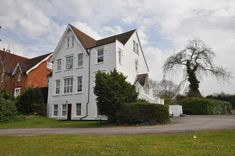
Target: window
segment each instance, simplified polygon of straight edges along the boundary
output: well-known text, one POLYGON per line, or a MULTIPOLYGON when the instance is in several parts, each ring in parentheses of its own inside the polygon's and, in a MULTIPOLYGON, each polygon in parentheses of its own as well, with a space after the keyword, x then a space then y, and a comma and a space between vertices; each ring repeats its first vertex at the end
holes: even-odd
POLYGON ((135 52, 135 49, 136 43, 133 39, 133 52, 135 52))
POLYGON ((58 104, 55 104, 54 107, 53 112, 53 116, 58 116, 58 104))
POLYGON ((56 80, 56 94, 60 94, 60 80, 56 80))
POLYGON ((61 71, 62 67, 61 69, 62 66, 62 62, 61 59, 57 59, 57 71, 61 71))
POLYGON ((119 64, 123 63, 122 62, 122 50, 120 48, 118 52, 119 60, 119 64))
POLYGON ((21 88, 15 88, 14 93, 14 97, 16 97, 20 95, 21 88))
POLYGON ((72 93, 73 91, 73 78, 65 78, 64 81, 64 93, 72 93))
POLYGON ((79 53, 81 54, 78 54, 78 67, 84 66, 83 65, 83 53, 79 53))
POLYGON ((77 77, 77 92, 81 92, 82 90, 82 76, 78 76, 80 77, 77 77))
POLYGON ((97 63, 100 63, 104 61, 104 53, 103 49, 98 49, 97 58, 97 63))
POLYGON ((17 77, 17 81, 20 82, 21 80, 21 74, 18 74, 17 77))
POLYGON ((74 36, 70 36, 68 37, 67 38, 67 46, 66 44, 67 48, 71 48, 74 47, 74 36))
POLYGON ((66 116, 67 114, 67 104, 62 104, 62 116, 66 116))
POLYGON ((137 53, 138 55, 139 53, 139 46, 137 42, 133 40, 133 52, 137 53))
POLYGON ((67 48, 69 48, 70 42, 70 37, 67 37, 67 48))
POLYGON ((5 73, 3 72, 2 71, 1 77, 1 81, 3 84, 4 80, 4 77, 5 73))
POLYGON ((139 64, 138 60, 135 60, 135 68, 136 72, 138 72, 138 68, 139 64))
POLYGON ((76 116, 81 116, 81 103, 77 103, 76 106, 76 116))
POLYGON ((66 69, 69 70, 67 69, 72 69, 73 67, 73 56, 70 56, 66 57, 66 69))

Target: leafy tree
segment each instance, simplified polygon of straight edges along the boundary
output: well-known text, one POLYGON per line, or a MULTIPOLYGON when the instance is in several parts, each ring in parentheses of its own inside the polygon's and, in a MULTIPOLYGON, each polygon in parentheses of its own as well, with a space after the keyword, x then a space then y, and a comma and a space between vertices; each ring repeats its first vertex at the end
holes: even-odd
POLYGON ((172 71, 175 71, 181 67, 182 69, 183 67, 184 75, 184 82, 188 81, 189 83, 189 89, 188 96, 201 96, 199 89, 199 85, 200 81, 198 80, 198 76, 211 74, 211 75, 216 77, 219 81, 219 79, 225 80, 230 77, 230 73, 226 71, 223 67, 217 66, 213 63, 213 59, 215 56, 215 54, 212 49, 207 46, 202 40, 198 39, 194 39, 189 41, 185 48, 181 51, 174 55, 169 57, 165 62, 163 66, 164 75, 171 74, 172 71))
POLYGON ((24 93, 17 98, 17 102, 16 104, 17 110, 21 113, 25 115, 34 115, 32 114, 44 115, 44 101, 42 93, 40 89, 41 88, 28 88, 24 93))
POLYGON ((118 73, 115 69, 109 73, 107 73, 97 72, 96 76, 94 92, 97 97, 97 104, 99 112, 103 115, 107 116, 109 121, 112 122, 116 122, 116 115, 117 111, 122 103, 131 102, 135 102, 137 99, 138 94, 135 89, 135 88, 136 87, 125 81, 127 79, 126 78, 122 73, 118 73))

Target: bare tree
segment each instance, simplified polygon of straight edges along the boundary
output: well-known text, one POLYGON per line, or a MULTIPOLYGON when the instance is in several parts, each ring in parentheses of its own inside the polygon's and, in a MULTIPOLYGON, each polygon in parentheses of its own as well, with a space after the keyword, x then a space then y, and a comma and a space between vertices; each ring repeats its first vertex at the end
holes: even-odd
POLYGON ((169 57, 165 62, 163 66, 164 77, 168 74, 172 74, 173 71, 175 71, 181 67, 183 67, 184 77, 184 82, 189 82, 189 89, 188 96, 201 96, 199 89, 199 85, 200 81, 199 82, 198 77, 203 75, 207 76, 209 74, 216 77, 218 81, 219 80, 226 80, 230 78, 231 77, 230 73, 226 71, 223 67, 217 66, 213 63, 213 59, 215 56, 215 54, 212 49, 207 46, 203 41, 197 38, 190 40, 183 50, 174 55, 169 57))
POLYGON ((154 94, 156 96, 164 97, 168 97, 168 98, 172 99, 177 95, 180 90, 180 87, 173 82, 174 81, 166 80, 161 80, 160 82, 152 81, 152 85, 154 94))

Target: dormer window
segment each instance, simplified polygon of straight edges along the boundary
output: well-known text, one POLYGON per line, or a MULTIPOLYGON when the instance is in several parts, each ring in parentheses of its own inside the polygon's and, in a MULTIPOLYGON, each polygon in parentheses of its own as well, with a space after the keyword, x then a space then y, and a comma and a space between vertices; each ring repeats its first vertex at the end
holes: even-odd
POLYGON ((66 44, 67 48, 71 48, 74 47, 74 36, 70 36, 68 37, 67 38, 67 46, 66 44))
POLYGON ((102 49, 98 49, 97 56, 97 63, 100 63, 104 62, 104 52, 103 47, 102 49))
POLYGON ((61 71, 62 64, 61 60, 62 61, 61 59, 57 59, 57 71, 61 71))
POLYGON ((120 49, 119 48, 118 55, 119 64, 122 64, 122 50, 120 49))
POLYGON ((83 53, 79 53, 81 54, 78 54, 78 67, 82 67, 83 65, 83 53))

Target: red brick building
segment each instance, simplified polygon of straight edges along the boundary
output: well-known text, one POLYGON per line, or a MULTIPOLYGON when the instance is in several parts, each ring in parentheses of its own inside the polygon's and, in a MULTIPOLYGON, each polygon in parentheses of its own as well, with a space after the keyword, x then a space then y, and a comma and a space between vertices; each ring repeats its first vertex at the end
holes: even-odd
POLYGON ((11 96, 17 96, 21 94, 26 88, 33 87, 47 87, 48 85, 48 76, 51 72, 48 62, 52 55, 52 53, 50 53, 33 58, 30 59, 10 53, 9 51, 0 50, 0 90, 7 90, 11 96))

